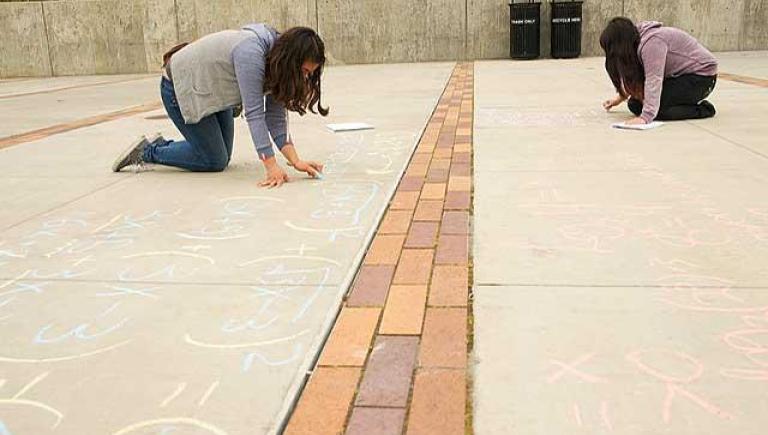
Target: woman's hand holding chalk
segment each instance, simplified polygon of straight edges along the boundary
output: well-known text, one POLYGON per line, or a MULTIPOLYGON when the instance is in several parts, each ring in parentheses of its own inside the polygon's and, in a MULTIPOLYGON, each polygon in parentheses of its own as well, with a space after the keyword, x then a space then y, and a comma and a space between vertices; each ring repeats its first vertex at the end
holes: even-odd
POLYGON ((296 170, 307 173, 314 178, 319 179, 323 179, 322 171, 324 167, 321 163, 312 161, 299 161, 292 165, 296 170))

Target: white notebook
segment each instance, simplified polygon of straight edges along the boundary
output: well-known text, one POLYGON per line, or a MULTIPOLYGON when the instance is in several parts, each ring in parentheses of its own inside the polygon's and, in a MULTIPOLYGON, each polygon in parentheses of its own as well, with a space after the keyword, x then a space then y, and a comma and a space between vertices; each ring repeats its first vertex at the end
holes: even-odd
POLYGON ((621 129, 636 130, 647 130, 657 128, 663 126, 664 124, 663 122, 656 121, 646 124, 628 125, 623 122, 611 124, 613 128, 621 129))
POLYGON ((339 123, 337 124, 328 124, 327 126, 331 131, 336 132, 352 131, 372 129, 375 128, 371 125, 366 123, 339 123))

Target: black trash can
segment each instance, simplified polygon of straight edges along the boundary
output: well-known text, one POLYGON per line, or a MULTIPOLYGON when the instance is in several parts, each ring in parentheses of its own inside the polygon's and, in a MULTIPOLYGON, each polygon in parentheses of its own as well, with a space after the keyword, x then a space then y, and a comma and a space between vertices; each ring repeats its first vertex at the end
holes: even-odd
POLYGON ((514 59, 534 59, 540 57, 540 7, 541 5, 539 1, 528 0, 527 2, 521 3, 512 1, 510 4, 510 57, 514 59))
POLYGON ((582 21, 582 1, 553 1, 551 11, 551 54, 552 58, 575 58, 581 55, 582 21))

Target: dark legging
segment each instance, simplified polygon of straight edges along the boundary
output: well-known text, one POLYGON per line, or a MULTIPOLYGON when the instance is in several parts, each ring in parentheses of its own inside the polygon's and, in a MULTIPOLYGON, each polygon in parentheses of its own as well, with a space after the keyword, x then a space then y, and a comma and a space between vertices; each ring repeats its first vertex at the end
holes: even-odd
MULTIPOLYGON (((714 106, 705 100, 715 88, 717 76, 701 76, 693 74, 664 79, 659 111, 656 120, 669 121, 691 119, 700 119, 712 117, 716 114, 714 106)), ((643 103, 631 97, 628 102, 628 109, 639 117, 643 110, 643 103)))

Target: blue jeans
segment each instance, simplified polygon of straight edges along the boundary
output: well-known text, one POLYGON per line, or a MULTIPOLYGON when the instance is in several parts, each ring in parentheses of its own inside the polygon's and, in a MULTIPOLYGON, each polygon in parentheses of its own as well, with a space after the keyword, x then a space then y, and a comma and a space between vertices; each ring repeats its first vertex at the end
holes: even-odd
POLYGON ((156 142, 145 148, 143 159, 147 162, 176 167, 198 172, 221 172, 228 166, 232 154, 234 134, 234 125, 233 110, 229 109, 218 112, 205 117, 195 124, 185 124, 176 97, 173 85, 168 79, 163 78, 161 82, 161 95, 164 106, 168 115, 186 140, 180 141, 174 141, 156 142))

